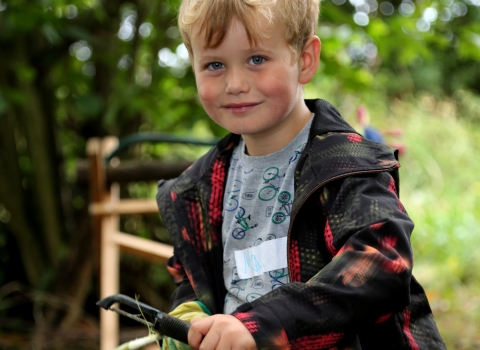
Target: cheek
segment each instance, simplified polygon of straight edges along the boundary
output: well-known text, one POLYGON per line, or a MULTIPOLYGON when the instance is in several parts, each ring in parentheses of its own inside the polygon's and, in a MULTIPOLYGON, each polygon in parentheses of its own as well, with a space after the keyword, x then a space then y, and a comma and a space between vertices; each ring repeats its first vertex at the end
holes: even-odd
POLYGON ((296 85, 290 83, 288 75, 283 77, 275 76, 269 79, 264 79, 261 84, 264 94, 278 101, 283 104, 286 103, 288 104, 292 98, 296 93, 296 85))
POLYGON ((215 99, 217 95, 217 92, 214 84, 207 79, 198 79, 197 82, 197 87, 198 95, 203 105, 204 104, 212 103, 215 99))

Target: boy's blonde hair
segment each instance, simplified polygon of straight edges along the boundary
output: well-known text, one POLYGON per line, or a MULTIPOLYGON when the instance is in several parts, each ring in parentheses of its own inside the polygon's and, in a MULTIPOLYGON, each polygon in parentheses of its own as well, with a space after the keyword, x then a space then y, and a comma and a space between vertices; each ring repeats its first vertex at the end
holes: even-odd
POLYGON ((233 18, 236 17, 245 27, 250 44, 255 44, 260 40, 266 38, 266 26, 273 24, 276 20, 280 19, 284 27, 286 41, 297 59, 301 53, 308 38, 315 34, 318 23, 320 0, 183 0, 179 12, 178 25, 189 54, 193 57, 191 41, 193 33, 193 26, 200 33, 205 33, 206 47, 214 48, 219 46, 225 37, 233 18))

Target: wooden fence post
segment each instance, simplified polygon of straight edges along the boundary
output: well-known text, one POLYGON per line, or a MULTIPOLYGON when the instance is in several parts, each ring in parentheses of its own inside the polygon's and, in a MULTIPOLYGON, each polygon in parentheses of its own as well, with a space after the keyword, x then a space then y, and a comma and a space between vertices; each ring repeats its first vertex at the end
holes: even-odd
MULTIPOLYGON (((118 231, 119 217, 113 213, 93 217, 95 243, 95 258, 99 264, 100 294, 100 298, 104 298, 113 294, 119 293, 119 247, 114 243, 113 236, 118 231)), ((119 185, 114 183, 108 189, 106 179, 106 168, 104 157, 113 151, 118 146, 118 139, 114 137, 109 137, 101 140, 96 138, 88 140, 87 147, 87 152, 90 160, 91 168, 90 187, 92 202, 105 204, 110 203, 114 204, 119 201, 119 185)), ((119 319, 118 314, 104 310, 100 310, 100 350, 112 350, 118 345, 119 331, 119 319)))
MULTIPOLYGON (((131 214, 158 214, 158 209, 154 200, 140 199, 120 199, 120 187, 118 183, 112 183, 109 187, 106 174, 105 156, 111 153, 118 145, 118 138, 110 137, 104 139, 92 138, 87 141, 87 150, 90 166, 90 195, 91 201, 89 209, 92 220, 94 232, 95 260, 99 269, 100 299, 119 293, 119 279, 120 251, 131 253, 147 260, 165 263, 169 257, 173 255, 173 248, 165 244, 127 234, 119 231, 119 216, 131 214)), ((101 309, 100 314, 100 350, 112 350, 119 345, 119 318, 117 313, 101 309)))

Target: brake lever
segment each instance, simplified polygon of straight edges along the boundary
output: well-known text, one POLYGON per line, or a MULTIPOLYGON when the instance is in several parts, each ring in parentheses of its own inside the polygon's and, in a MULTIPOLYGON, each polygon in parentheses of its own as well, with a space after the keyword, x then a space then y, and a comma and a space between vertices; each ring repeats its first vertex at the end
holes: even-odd
POLYGON ((149 305, 145 304, 123 294, 116 294, 98 301, 96 305, 101 307, 106 310, 110 310, 118 313, 150 327, 160 334, 182 342, 188 345, 188 332, 190 328, 190 324, 186 322, 161 311, 154 308, 149 305), (139 317, 118 308, 112 307, 111 306, 116 303, 123 304, 141 311, 143 314, 147 314, 153 318, 154 323, 149 322, 139 317))

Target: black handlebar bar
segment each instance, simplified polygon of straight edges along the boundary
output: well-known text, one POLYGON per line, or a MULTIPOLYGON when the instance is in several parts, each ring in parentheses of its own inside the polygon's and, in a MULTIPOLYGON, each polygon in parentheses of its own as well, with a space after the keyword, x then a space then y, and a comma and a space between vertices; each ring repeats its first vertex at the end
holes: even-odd
POLYGON ((165 336, 175 339, 188 345, 188 332, 190 328, 190 324, 186 322, 161 311, 154 308, 149 305, 145 304, 123 294, 116 294, 109 297, 102 299, 95 304, 107 310, 115 311, 143 323, 149 323, 144 320, 115 308, 111 308, 112 305, 116 303, 123 304, 133 308, 139 310, 144 314, 151 316, 154 320, 153 327, 157 332, 165 336))

